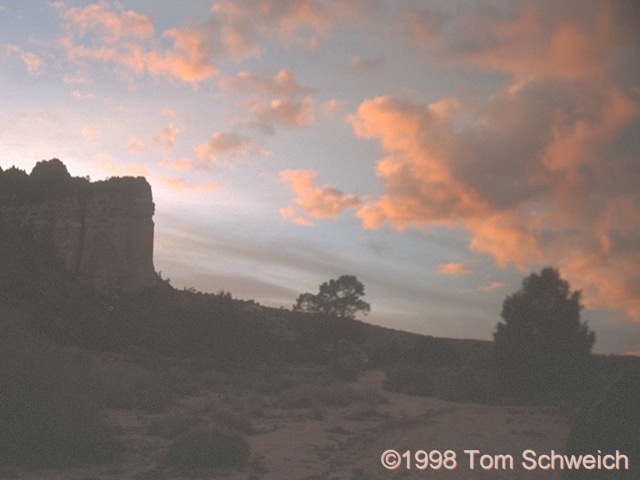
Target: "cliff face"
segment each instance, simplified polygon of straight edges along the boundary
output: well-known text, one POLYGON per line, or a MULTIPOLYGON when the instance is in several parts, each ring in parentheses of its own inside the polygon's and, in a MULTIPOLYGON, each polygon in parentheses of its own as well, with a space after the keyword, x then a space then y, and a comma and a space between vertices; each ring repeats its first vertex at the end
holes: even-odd
POLYGON ((154 225, 152 219, 154 208, 150 186, 143 177, 112 178, 106 181, 92 183, 85 179, 71 177, 62 163, 55 159, 48 162, 39 162, 30 175, 14 168, 0 173, 0 214, 6 225, 15 224, 32 229, 37 238, 50 241, 54 246, 58 260, 68 270, 75 273, 82 282, 100 291, 111 294, 137 292, 148 286, 156 284, 158 280, 153 264, 153 245, 154 225))

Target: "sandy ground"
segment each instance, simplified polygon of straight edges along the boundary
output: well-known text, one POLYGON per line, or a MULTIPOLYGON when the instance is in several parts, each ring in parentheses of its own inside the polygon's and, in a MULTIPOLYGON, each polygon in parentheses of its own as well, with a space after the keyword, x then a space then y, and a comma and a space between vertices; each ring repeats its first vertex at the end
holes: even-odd
MULTIPOLYGON (((267 408, 259 418, 252 419, 254 433, 246 436, 252 451, 250 465, 242 471, 227 470, 214 473, 179 473, 157 468, 171 440, 149 435, 147 429, 149 424, 164 415, 140 411, 109 410, 106 414, 119 427, 127 452, 115 465, 78 467, 71 469, 30 472, 11 470, 0 472, 1 478, 68 480, 225 478, 231 480, 340 480, 426 478, 449 480, 497 479, 559 480, 560 470, 525 470, 521 465, 523 452, 529 449, 541 454, 548 454, 552 449, 561 454, 570 426, 565 417, 553 407, 520 407, 457 403, 431 398, 417 397, 381 391, 383 372, 373 371, 363 376, 353 388, 363 394, 382 394, 389 402, 376 405, 358 402, 344 408, 302 409, 267 408), (451 469, 419 469, 413 457, 409 470, 405 458, 397 469, 384 469, 381 460, 382 453, 391 449, 400 453, 437 450, 443 453, 448 449, 456 453, 456 467, 451 469), (512 455, 514 469, 503 469, 501 463, 494 461, 496 455, 512 455), (470 457, 463 450, 477 450, 474 469, 470 469, 470 457), (482 469, 480 455, 485 455, 484 464, 497 463, 500 468, 482 469)), ((179 408, 183 411, 197 409, 211 399, 201 396, 186 398, 179 408)))

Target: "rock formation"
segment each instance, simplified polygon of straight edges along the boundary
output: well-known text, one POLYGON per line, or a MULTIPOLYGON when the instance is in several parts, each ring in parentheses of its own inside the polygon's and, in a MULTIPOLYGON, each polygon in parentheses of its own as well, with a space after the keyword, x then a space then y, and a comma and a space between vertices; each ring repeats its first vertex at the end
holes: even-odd
POLYGON ((82 282, 106 294, 134 293, 157 283, 158 278, 153 265, 153 244, 154 226, 152 218, 154 208, 150 184, 142 177, 112 178, 106 181, 92 182, 85 178, 71 177, 63 163, 54 159, 37 163, 30 175, 15 168, 0 172, 0 216, 6 225, 15 225, 32 230, 37 238, 51 242, 54 247, 58 260, 68 270, 75 273, 82 282))

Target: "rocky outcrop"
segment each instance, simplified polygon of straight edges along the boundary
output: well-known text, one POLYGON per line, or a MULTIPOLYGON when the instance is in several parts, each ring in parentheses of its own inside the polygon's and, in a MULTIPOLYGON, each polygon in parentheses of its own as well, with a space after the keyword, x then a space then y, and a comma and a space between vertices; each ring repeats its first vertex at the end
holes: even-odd
POLYGON ((152 199, 151 187, 143 177, 112 178, 105 181, 91 182, 87 179, 71 177, 62 162, 54 160, 39 162, 30 174, 14 168, 0 173, 0 215, 6 226, 13 224, 30 229, 38 239, 52 242, 59 262, 68 270, 75 273, 82 282, 102 292, 110 294, 134 293, 157 283, 158 277, 153 266, 154 206, 152 199))

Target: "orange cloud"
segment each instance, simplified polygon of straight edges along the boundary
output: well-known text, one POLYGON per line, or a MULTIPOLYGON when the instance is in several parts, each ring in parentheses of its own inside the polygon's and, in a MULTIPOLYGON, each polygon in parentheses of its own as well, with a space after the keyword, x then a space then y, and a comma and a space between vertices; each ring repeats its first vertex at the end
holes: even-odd
POLYGON ((134 154, 135 155, 139 155, 143 154, 146 150, 146 146, 144 142, 134 136, 131 136, 130 139, 128 148, 130 152, 134 154))
POLYGON ((225 185, 221 183, 212 182, 202 183, 196 183, 190 182, 180 178, 176 178, 163 176, 158 179, 165 185, 177 191, 193 190, 200 191, 206 191, 210 192, 217 191, 225 185))
MULTIPOLYGON (((313 218, 323 219, 326 218, 336 218, 345 210, 349 208, 357 208, 361 203, 360 199, 353 195, 346 195, 336 189, 327 187, 321 188, 317 188, 317 173, 313 170, 285 170, 280 172, 281 179, 291 182, 293 190, 298 196, 292 201, 300 207, 301 207, 305 214, 313 218)), ((280 211, 286 219, 295 217, 295 210, 291 206, 286 209, 280 211)))
POLYGON ((95 130, 88 127, 83 127, 80 133, 88 142, 94 142, 101 138, 101 132, 95 130))
POLYGON ((473 269, 472 269, 466 265, 459 263, 447 263, 438 265, 438 273, 445 275, 456 276, 469 274, 473 272, 473 269))
POLYGON ((16 54, 20 56, 20 58, 27 68, 28 73, 32 75, 37 75, 40 73, 41 67, 45 64, 41 57, 31 52, 26 52, 21 49, 15 45, 10 44, 5 47, 6 55, 16 54))
POLYGON ((313 222, 307 218, 303 217, 297 215, 296 209, 292 206, 287 206, 289 207, 281 208, 279 211, 282 217, 291 222, 299 225, 306 226, 312 226, 313 222))
MULTIPOLYGON (((74 7, 67 9, 63 12, 63 17, 69 22, 77 27, 82 35, 93 30, 98 30, 110 40, 113 41, 125 36, 131 36, 141 38, 147 38, 153 34, 153 23, 150 17, 131 11, 125 11, 115 12, 111 11, 109 6, 105 1, 100 3, 86 6, 87 7, 74 7)), ((64 8, 61 4, 60 8, 64 8)))
POLYGON ((314 107, 311 95, 307 96, 300 100, 285 98, 274 99, 269 104, 261 104, 255 105, 252 111, 258 120, 267 124, 274 122, 293 128, 306 126, 314 122, 314 107))
POLYGON ((319 109, 327 118, 331 119, 335 117, 335 116, 344 104, 344 102, 334 98, 320 105, 319 109))
POLYGON ((235 133, 217 132, 213 134, 208 143, 199 145, 194 150, 198 158, 205 162, 217 162, 220 156, 224 156, 228 158, 234 158, 239 155, 249 155, 253 154, 265 156, 271 153, 259 145, 254 145, 249 138, 235 133))
POLYGON ((393 223, 400 231, 410 224, 421 224, 426 221, 443 224, 452 224, 460 217, 465 217, 484 208, 482 200, 456 178, 451 169, 450 157, 456 153, 457 147, 449 124, 433 113, 429 107, 417 105, 408 101, 387 97, 378 97, 361 103, 356 115, 350 116, 356 135, 366 138, 381 138, 382 147, 389 154, 377 164, 377 175, 385 181, 386 193, 376 203, 369 203, 359 210, 358 214, 367 228, 377 228, 385 222, 393 223))
POLYGON ((259 76, 248 72, 240 72, 234 77, 224 77, 220 80, 219 84, 222 89, 227 91, 248 93, 252 97, 250 111, 255 118, 269 133, 273 133, 273 124, 278 124, 293 128, 302 127, 313 123, 315 116, 315 109, 312 94, 313 90, 300 84, 294 72, 288 69, 283 69, 272 77, 259 76))
POLYGON ((378 72, 384 70, 385 66, 384 60, 381 58, 364 58, 357 56, 352 56, 349 60, 349 66, 348 70, 354 72, 365 74, 369 74, 378 72))
POLYGON ((194 165, 193 162, 185 158, 181 158, 181 159, 173 161, 169 161, 167 160, 159 162, 162 166, 173 170, 182 171, 188 171, 194 169, 194 165))
POLYGON ((163 36, 174 39, 174 49, 163 53, 151 52, 145 56, 146 67, 151 74, 160 75, 170 75, 195 85, 199 82, 218 74, 219 70, 216 66, 212 64, 210 58, 213 52, 207 33, 203 31, 183 29, 174 29, 164 32, 163 36))
POLYGON ((108 176, 138 176, 149 177, 149 172, 146 166, 134 163, 120 164, 115 163, 109 154, 105 153, 101 153, 92 157, 92 162, 108 176))
POLYGON ((263 37, 276 38, 288 46, 295 44, 308 48, 315 48, 324 40, 340 21, 345 20, 356 21, 364 15, 366 11, 363 2, 351 0, 262 0, 258 2, 251 0, 224 0, 216 3, 212 9, 216 19, 221 25, 220 38, 226 52, 238 61, 249 56, 259 56, 263 50, 260 42, 263 37))
POLYGON ((155 135, 155 140, 164 150, 169 151, 173 149, 176 137, 180 130, 170 125, 159 132, 155 135))
POLYGON ((145 74, 169 76, 197 86, 197 83, 217 74, 219 69, 210 61, 214 53, 210 34, 203 24, 195 24, 192 30, 177 28, 166 31, 162 36, 173 40, 173 48, 166 50, 157 50, 157 41, 153 41, 154 31, 152 18, 132 11, 114 10, 105 2, 88 6, 68 8, 62 3, 53 4, 60 10, 65 23, 65 33, 59 43, 66 49, 69 60, 73 61, 88 60, 114 64, 138 75, 145 74))
POLYGON ((502 289, 508 286, 508 284, 504 282, 497 281, 493 281, 485 285, 479 287, 479 290, 486 292, 490 292, 502 289))
POLYGON ((612 66, 613 52, 618 45, 621 36, 614 22, 616 11, 624 7, 606 1, 592 2, 586 7, 582 1, 551 4, 529 1, 509 5, 475 6, 458 11, 455 18, 435 9, 405 9, 406 28, 416 43, 435 52, 448 62, 463 62, 472 64, 484 69, 508 72, 525 79, 532 77, 575 79, 601 74, 612 66))
POLYGON ((235 77, 224 77, 219 81, 219 86, 225 90, 233 92, 243 91, 259 96, 263 96, 269 94, 288 97, 300 95, 305 95, 311 93, 312 89, 302 86, 298 81, 295 72, 289 69, 283 69, 277 73, 274 77, 268 77, 256 75, 250 72, 244 71, 239 72, 235 77))
POLYGON ((357 137, 378 139, 384 152, 375 169, 386 190, 380 197, 369 199, 356 211, 365 228, 378 228, 387 223, 399 230, 411 226, 440 225, 467 229, 470 233, 470 249, 491 255, 500 267, 514 265, 524 272, 545 264, 555 265, 575 288, 583 290, 585 306, 623 310, 634 322, 640 320, 640 238, 640 177, 635 175, 640 144, 640 98, 611 79, 577 84, 562 79, 521 81, 497 92, 478 110, 460 112, 461 105, 456 106, 455 115, 440 102, 424 105, 389 97, 380 97, 365 101, 350 118, 357 137), (458 114, 466 115, 464 124, 457 123, 458 114))

